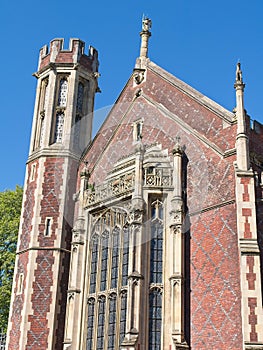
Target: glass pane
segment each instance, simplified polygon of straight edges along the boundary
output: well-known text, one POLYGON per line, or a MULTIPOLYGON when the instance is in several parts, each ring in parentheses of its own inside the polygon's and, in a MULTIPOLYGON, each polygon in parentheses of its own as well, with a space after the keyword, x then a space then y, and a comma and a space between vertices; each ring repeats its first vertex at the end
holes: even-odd
POLYGON ((98 252, 98 238, 95 238, 92 244, 91 268, 90 273, 90 288, 89 292, 92 293, 94 293, 96 289, 96 278, 97 274, 98 252))
POLYGON ((101 272, 100 289, 101 291, 105 290, 107 285, 107 277, 108 259, 108 235, 107 235, 103 237, 101 242, 102 242, 101 261, 101 272))
POLYGON ((108 350, 113 350, 115 349, 114 345, 115 341, 115 337, 116 321, 116 295, 110 298, 109 307, 109 317, 108 336, 108 350))
POLYGON ((150 283, 162 283, 162 279, 163 257, 163 227, 159 223, 157 224, 152 224, 151 229, 151 243, 150 248, 151 246, 150 257, 150 283))
POLYGON ((120 319, 120 334, 119 341, 120 341, 119 345, 121 345, 121 343, 123 340, 125 336, 126 321, 127 305, 127 291, 125 291, 121 296, 121 302, 120 319))
POLYGON ((128 228, 124 228, 123 231, 123 248, 122 273, 122 286, 126 286, 128 283, 128 271, 129 253, 129 230, 128 228))
POLYGON ((62 141, 63 134, 64 118, 64 114, 62 113, 57 113, 56 117, 55 134, 55 143, 61 143, 62 141))
POLYGON ((89 300, 88 311, 88 318, 87 335, 87 343, 86 350, 92 350, 93 336, 94 318, 94 311, 95 307, 94 300, 90 301, 89 300))
POLYGON ((66 107, 67 99, 67 91, 68 83, 66 79, 62 79, 60 82, 59 94, 58 99, 58 106, 62 107, 66 107))
POLYGON ((112 243, 112 259, 111 278, 111 288, 115 288, 117 287, 118 275, 118 270, 119 252, 120 248, 119 245, 120 231, 119 229, 115 229, 113 230, 112 243))
POLYGON ((160 290, 156 289, 155 289, 150 293, 149 298, 149 345, 148 349, 151 350, 160 350, 161 348, 161 337, 162 315, 162 295, 160 290))
POLYGON ((81 83, 80 82, 78 86, 77 103, 77 112, 82 112, 83 101, 84 89, 84 85, 81 83))
POLYGON ((105 298, 103 298, 99 301, 98 320, 97 339, 97 350, 103 350, 104 344, 104 340, 105 334, 104 336, 105 318, 105 298))

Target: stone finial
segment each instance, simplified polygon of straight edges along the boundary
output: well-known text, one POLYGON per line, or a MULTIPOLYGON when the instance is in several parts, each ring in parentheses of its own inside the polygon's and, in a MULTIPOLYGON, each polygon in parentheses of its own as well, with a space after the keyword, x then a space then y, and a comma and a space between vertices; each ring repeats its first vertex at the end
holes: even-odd
POLYGON ((148 17, 143 17, 142 22, 142 31, 147 31, 148 33, 151 28, 152 24, 152 23, 151 19, 147 18, 148 17))
POLYGON ((241 64, 239 61, 236 66, 236 76, 235 83, 234 85, 235 89, 239 87, 239 88, 242 87, 242 90, 245 86, 245 84, 243 82, 242 72, 241 68, 241 64))
POLYGON ((142 24, 142 30, 140 33, 141 39, 140 58, 147 58, 148 56, 148 42, 149 38, 151 35, 150 29, 152 24, 152 21, 147 17, 143 17, 142 24))
POLYGON ((180 137, 178 136, 177 135, 175 145, 172 151, 172 152, 174 155, 177 154, 182 155, 183 151, 183 149, 180 143, 180 137))

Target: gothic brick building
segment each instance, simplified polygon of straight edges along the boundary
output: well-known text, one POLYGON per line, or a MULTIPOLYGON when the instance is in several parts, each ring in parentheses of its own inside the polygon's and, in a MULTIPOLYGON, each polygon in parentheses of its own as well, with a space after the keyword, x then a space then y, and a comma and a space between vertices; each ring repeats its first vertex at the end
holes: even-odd
POLYGON ((234 87, 236 91, 236 107, 232 113, 153 63, 148 57, 148 40, 150 36, 150 19, 144 19, 141 34, 141 50, 132 74, 95 138, 91 140, 95 92, 99 91, 98 82, 98 53, 92 46, 85 55, 83 41, 72 38, 69 50, 64 50, 62 39, 56 39, 40 50, 39 66, 35 75, 38 81, 29 157, 27 162, 23 204, 7 339, 7 349, 106 350, 124 349, 128 350, 229 349, 233 350, 263 349, 262 273, 263 202, 262 198, 263 126, 257 122, 251 123, 243 104, 244 86, 240 64, 237 65, 234 87))

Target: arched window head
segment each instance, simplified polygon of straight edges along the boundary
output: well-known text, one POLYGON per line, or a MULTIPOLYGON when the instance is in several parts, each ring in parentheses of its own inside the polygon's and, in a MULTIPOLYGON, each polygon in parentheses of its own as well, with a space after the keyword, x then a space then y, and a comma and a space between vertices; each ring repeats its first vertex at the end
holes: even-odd
POLYGON ((151 206, 151 220, 154 221, 156 220, 163 221, 163 203, 158 199, 152 203, 151 206))
POLYGON ((98 260, 99 242, 99 237, 96 235, 95 234, 92 238, 91 247, 91 258, 90 277, 90 287, 89 292, 91 293, 95 293, 96 289, 96 285, 97 269, 98 260))
POLYGON ((58 106, 61 107, 66 107, 67 101, 67 97, 68 83, 66 78, 64 78, 60 80, 60 83, 58 97, 58 106))

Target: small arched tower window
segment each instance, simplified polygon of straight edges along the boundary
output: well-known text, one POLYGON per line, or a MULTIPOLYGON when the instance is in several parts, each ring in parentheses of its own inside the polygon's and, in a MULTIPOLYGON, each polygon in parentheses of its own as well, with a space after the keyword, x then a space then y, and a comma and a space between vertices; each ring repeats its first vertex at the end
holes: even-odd
POLYGON ((67 97, 68 83, 66 78, 64 78, 60 80, 59 92, 58 97, 58 106, 61 107, 66 107, 67 101, 67 97))
POLYGON ((77 113, 82 113, 83 107, 84 88, 84 85, 81 81, 78 85, 77 100, 77 113))

